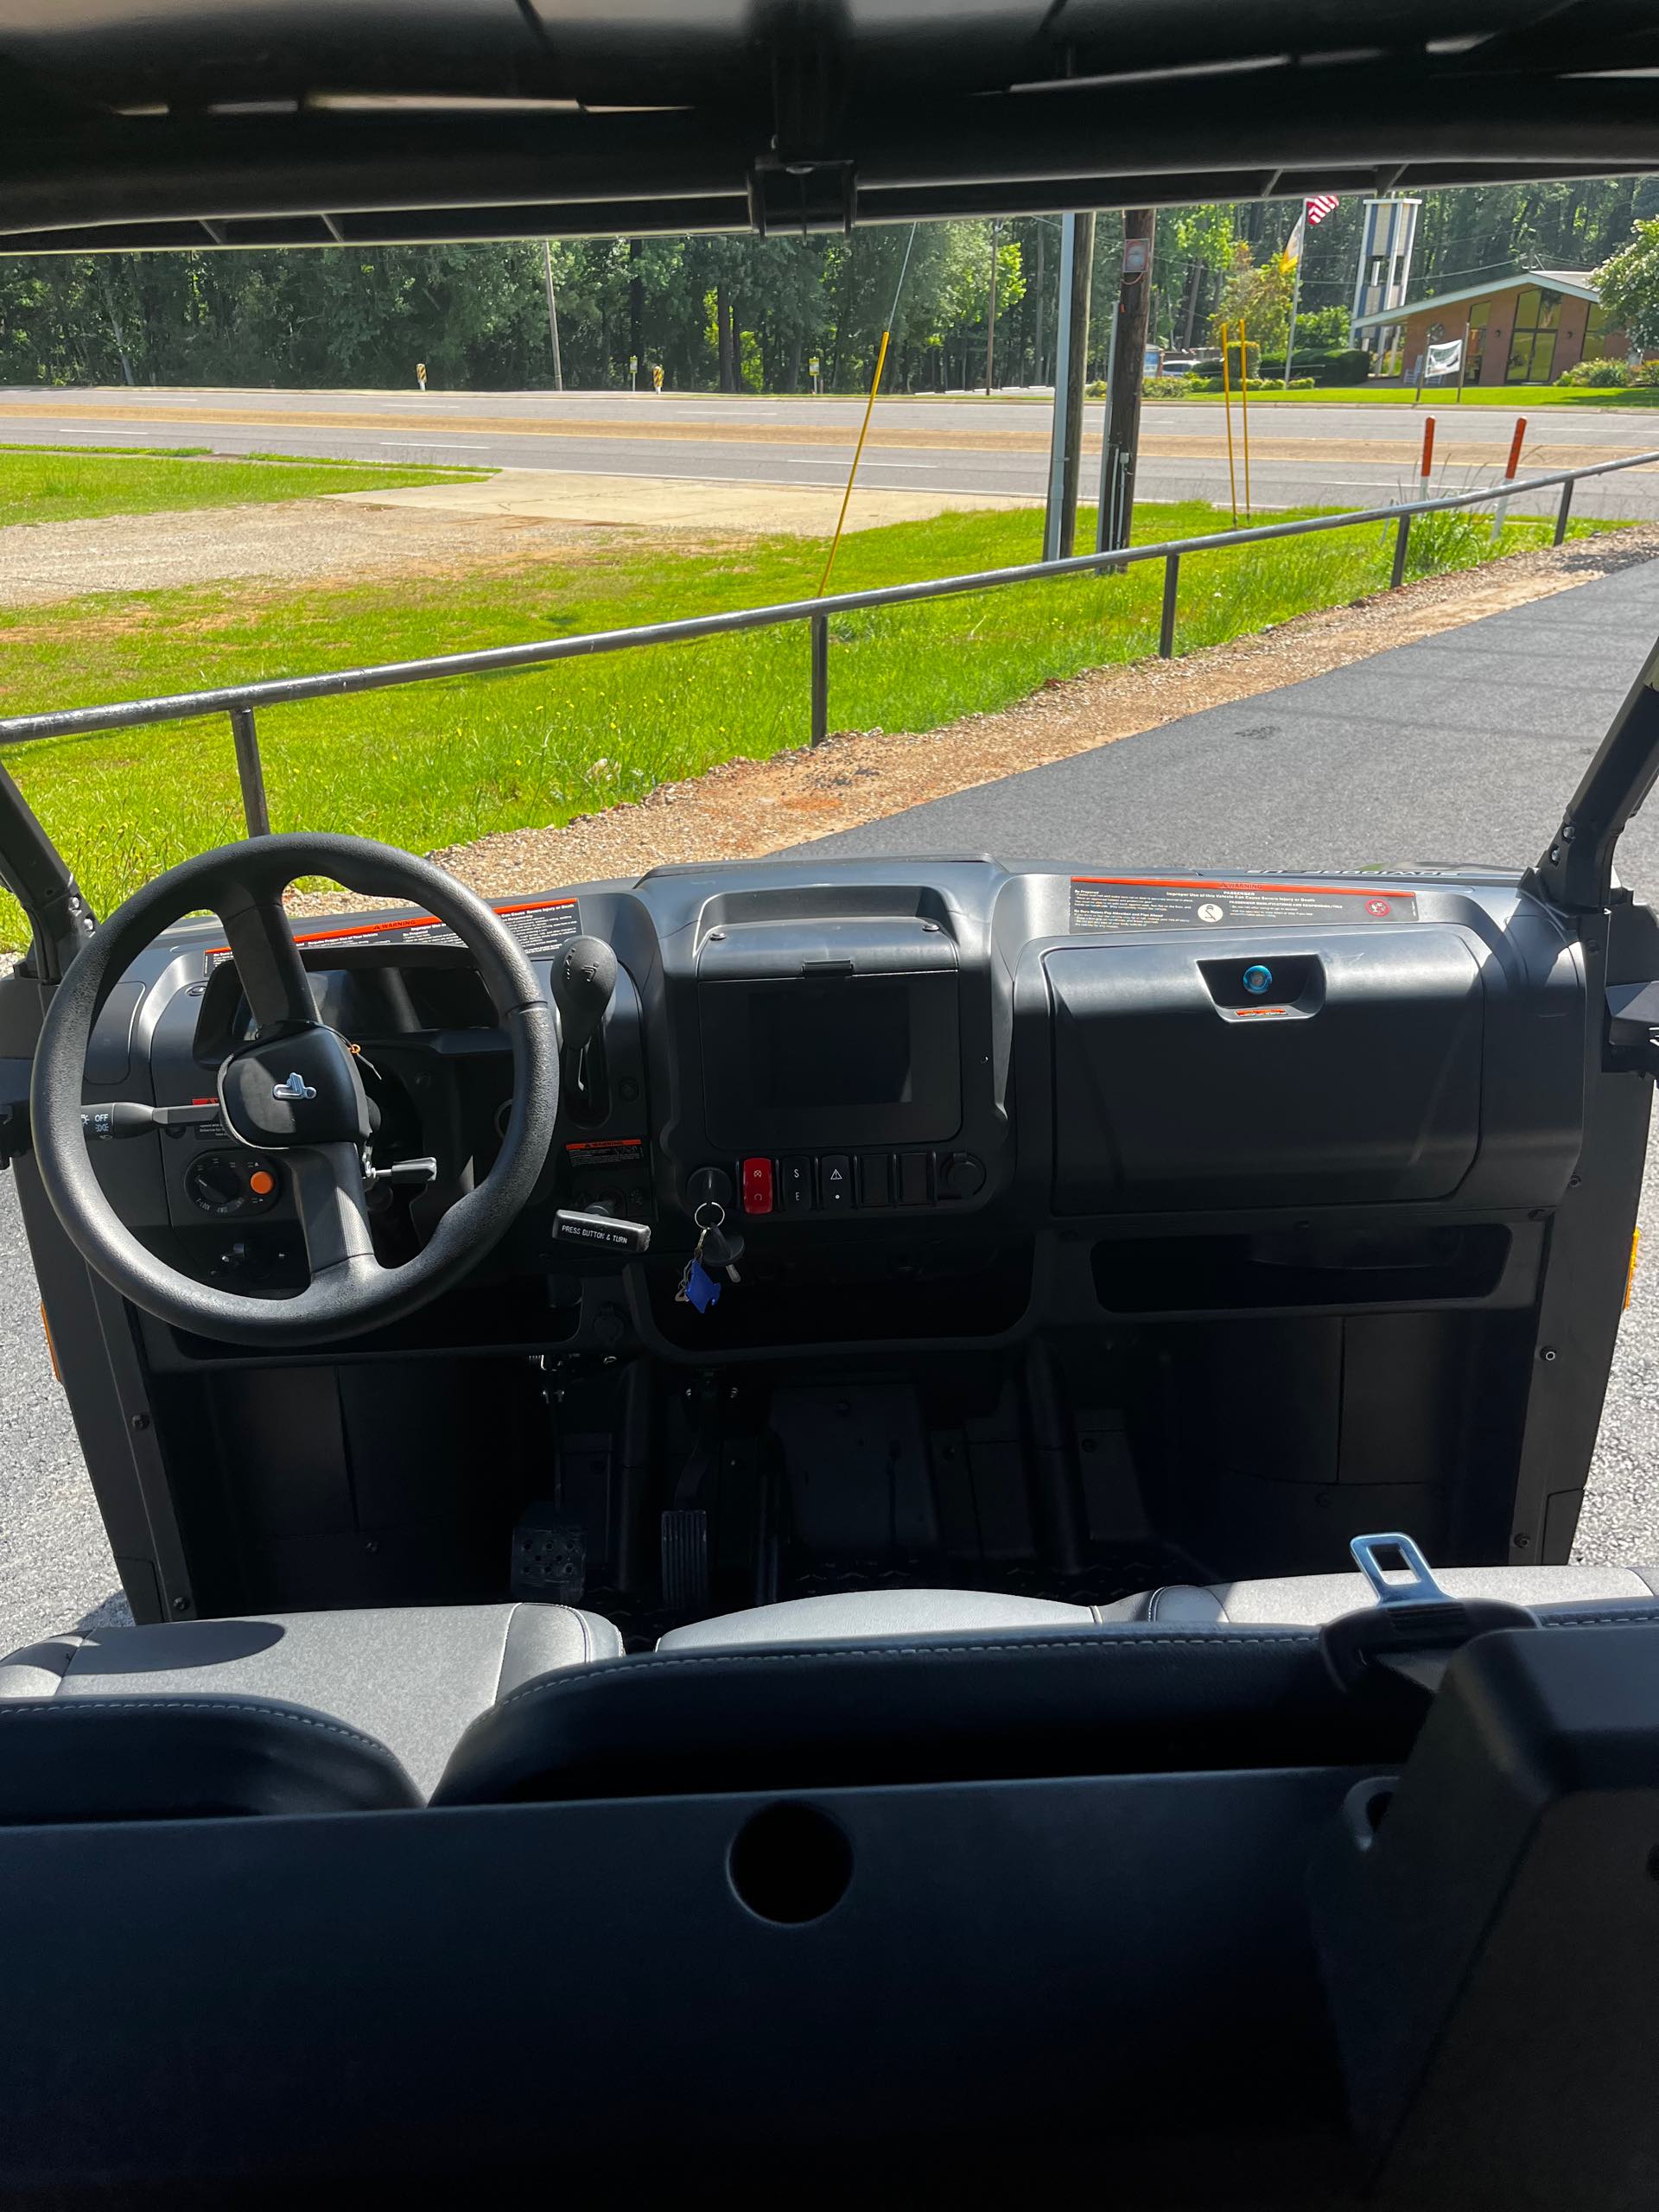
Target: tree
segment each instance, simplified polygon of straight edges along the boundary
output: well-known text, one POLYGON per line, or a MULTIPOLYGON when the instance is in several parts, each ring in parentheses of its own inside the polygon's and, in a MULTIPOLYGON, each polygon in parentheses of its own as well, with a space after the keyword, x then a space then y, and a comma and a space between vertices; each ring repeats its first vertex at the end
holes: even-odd
POLYGON ((1659 351, 1659 217, 1634 223, 1634 236, 1594 272, 1601 302, 1614 324, 1624 328, 1634 344, 1646 352, 1659 351))
POLYGON ((1259 268, 1254 265, 1251 247, 1241 240, 1235 245, 1233 259, 1211 326, 1211 337, 1219 344, 1223 323, 1236 327, 1242 320, 1246 325, 1248 342, 1265 353, 1282 352, 1287 340, 1290 308, 1294 282, 1294 267, 1281 252, 1274 255, 1259 268))
MULTIPOLYGON (((1160 238, 1160 259, 1173 256, 1180 270, 1179 344, 1192 345, 1205 304, 1205 296, 1217 278, 1224 278, 1233 266, 1235 246, 1232 207, 1210 204, 1177 212, 1173 224, 1166 223, 1160 238)), ((1162 279, 1160 289, 1169 296, 1169 276, 1154 264, 1155 271, 1162 279)), ((1171 339, 1178 335, 1172 326, 1171 339)))

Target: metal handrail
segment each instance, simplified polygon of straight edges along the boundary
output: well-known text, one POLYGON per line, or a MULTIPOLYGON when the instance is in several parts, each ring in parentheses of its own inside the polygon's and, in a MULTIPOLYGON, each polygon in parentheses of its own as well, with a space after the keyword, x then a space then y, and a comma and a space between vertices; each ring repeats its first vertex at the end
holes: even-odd
POLYGON ((1414 517, 1522 498, 1561 486, 1553 543, 1564 542, 1574 487, 1585 479, 1659 463, 1659 449, 1637 454, 1427 499, 1306 518, 1224 532, 853 592, 512 645, 121 702, 0 719, 0 748, 52 738, 91 734, 222 713, 231 717, 244 810, 250 835, 268 834, 270 821, 255 718, 257 709, 457 677, 517 671, 563 660, 735 634, 802 621, 811 626, 810 742, 816 746, 827 734, 829 623, 837 615, 1120 569, 1158 559, 1166 563, 1158 651, 1162 658, 1173 656, 1180 561, 1187 556, 1379 523, 1397 525, 1389 588, 1403 582, 1411 524, 1414 517))

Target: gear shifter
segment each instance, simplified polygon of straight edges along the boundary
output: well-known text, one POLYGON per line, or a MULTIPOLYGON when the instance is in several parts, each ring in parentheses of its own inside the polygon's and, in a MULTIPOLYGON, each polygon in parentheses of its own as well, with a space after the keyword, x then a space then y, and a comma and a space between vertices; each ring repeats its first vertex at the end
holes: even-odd
POLYGON ((553 968, 554 998, 559 1012, 563 1040, 567 1052, 580 1054, 599 1027, 613 996, 617 973, 616 956, 607 943, 583 934, 570 940, 553 968))
POLYGON ((563 1050, 563 1077, 565 1104, 572 1119, 588 1123, 602 1120, 607 1109, 607 1087, 599 1033, 614 992, 618 962, 608 943, 585 934, 569 941, 552 969, 553 995, 559 1016, 563 1050))

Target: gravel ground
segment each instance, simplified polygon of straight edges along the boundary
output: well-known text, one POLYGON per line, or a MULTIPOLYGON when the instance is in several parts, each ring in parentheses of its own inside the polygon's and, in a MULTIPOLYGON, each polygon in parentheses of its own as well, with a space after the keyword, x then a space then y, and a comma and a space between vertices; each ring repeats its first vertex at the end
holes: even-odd
POLYGON ((602 542, 591 526, 517 515, 449 515, 324 499, 10 526, 0 530, 0 607, 47 604, 92 593, 149 591, 233 581, 327 582, 391 573, 416 578, 515 567, 575 543, 602 542))

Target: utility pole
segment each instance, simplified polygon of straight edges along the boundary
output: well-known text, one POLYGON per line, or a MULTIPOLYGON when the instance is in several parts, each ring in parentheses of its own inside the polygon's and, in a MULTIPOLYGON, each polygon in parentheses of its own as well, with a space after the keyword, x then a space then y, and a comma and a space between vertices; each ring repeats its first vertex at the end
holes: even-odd
POLYGON ((988 398, 993 393, 997 288, 998 221, 993 218, 990 226, 990 245, 988 334, 986 364, 986 395, 988 398))
POLYGON ((550 242, 545 238, 542 241, 544 280, 552 357, 555 389, 561 393, 563 390, 561 349, 550 242))
POLYGON ((629 268, 628 302, 630 343, 629 388, 637 391, 639 363, 643 351, 642 333, 644 302, 644 287, 642 271, 643 242, 637 238, 629 240, 629 268))
POLYGON ((1103 457, 1097 550, 1114 550, 1128 545, 1132 524, 1145 358, 1152 296, 1152 269, 1156 212, 1135 208, 1124 212, 1124 244, 1103 457))
POLYGON ((1096 217, 1092 213, 1063 216, 1058 304, 1058 326, 1050 462, 1045 526, 1044 559, 1053 560, 1069 556, 1073 550, 1078 498, 1086 357, 1096 217))

